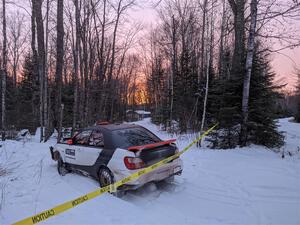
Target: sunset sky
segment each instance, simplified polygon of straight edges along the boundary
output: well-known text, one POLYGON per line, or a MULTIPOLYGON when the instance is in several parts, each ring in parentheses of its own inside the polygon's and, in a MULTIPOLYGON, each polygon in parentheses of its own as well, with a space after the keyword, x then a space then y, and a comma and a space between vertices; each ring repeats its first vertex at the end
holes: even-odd
MULTIPOLYGON (((287 84, 286 89, 288 91, 293 91, 297 81, 297 77, 294 73, 294 67, 300 68, 300 47, 292 49, 286 49, 278 53, 273 53, 271 57, 272 61, 272 66, 278 77, 276 80, 282 84, 287 84)), ((158 15, 154 8, 147 7, 140 8, 136 8, 131 15, 133 17, 147 25, 156 24, 158 15)), ((293 26, 300 30, 300 21, 293 26)), ((278 48, 282 48, 279 45, 278 43, 278 48)))
MULTIPOLYGON (((278 53, 273 53, 271 57, 272 61, 272 66, 274 70, 277 74, 277 81, 282 84, 287 84, 286 89, 288 91, 293 91, 298 77, 294 73, 294 67, 300 68, 300 47, 298 47, 294 49, 286 49, 278 53)), ((155 27, 158 20, 158 16, 156 11, 153 7, 153 1, 139 0, 138 2, 139 6, 136 7, 130 11, 129 16, 133 19, 137 21, 141 21, 145 25, 145 29, 149 28, 150 26, 155 27)), ((18 9, 27 15, 24 10, 29 8, 29 4, 27 0, 26 4, 22 4, 25 0, 19 0, 19 6, 23 7, 18 9)), ((292 28, 300 31, 300 21, 296 22, 292 28)), ((12 5, 8 5, 8 10, 16 10, 17 7, 12 5)), ((274 45, 274 48, 281 48, 278 42, 278 46, 274 45)))

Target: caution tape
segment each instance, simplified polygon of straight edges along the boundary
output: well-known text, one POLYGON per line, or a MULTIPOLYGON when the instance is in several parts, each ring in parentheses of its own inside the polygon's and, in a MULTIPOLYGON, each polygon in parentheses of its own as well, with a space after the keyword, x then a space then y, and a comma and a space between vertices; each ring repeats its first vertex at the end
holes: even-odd
POLYGON ((209 129, 198 138, 196 139, 181 151, 174 155, 160 161, 144 169, 142 169, 135 173, 110 185, 96 190, 85 195, 79 197, 75 199, 56 206, 50 209, 41 212, 35 215, 19 221, 12 225, 32 225, 46 220, 61 213, 79 205, 94 198, 103 194, 107 192, 115 192, 118 187, 136 179, 144 174, 146 174, 163 165, 177 158, 184 153, 193 145, 199 141, 205 136, 215 129, 218 124, 216 124, 209 129))

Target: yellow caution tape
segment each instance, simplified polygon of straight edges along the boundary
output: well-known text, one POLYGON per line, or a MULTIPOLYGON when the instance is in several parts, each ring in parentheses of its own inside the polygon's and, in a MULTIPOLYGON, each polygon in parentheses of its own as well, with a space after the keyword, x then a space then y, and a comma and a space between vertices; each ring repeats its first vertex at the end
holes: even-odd
POLYGON ((146 174, 163 165, 177 158, 189 149, 193 145, 200 140, 205 136, 215 129, 218 124, 216 124, 209 129, 198 138, 196 139, 181 151, 174 155, 160 161, 144 169, 142 169, 135 173, 125 178, 105 187, 96 190, 85 195, 79 197, 73 200, 69 201, 47 210, 41 212, 35 215, 19 221, 12 225, 32 225, 46 220, 61 213, 70 209, 89 200, 90 200, 107 192, 115 192, 118 187, 136 179, 144 174, 146 174))

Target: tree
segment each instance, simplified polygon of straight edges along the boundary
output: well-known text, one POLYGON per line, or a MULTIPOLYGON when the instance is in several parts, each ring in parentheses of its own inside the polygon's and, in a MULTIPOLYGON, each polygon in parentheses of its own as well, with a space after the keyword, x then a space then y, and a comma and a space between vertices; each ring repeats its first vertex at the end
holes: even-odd
POLYGON ((248 44, 246 62, 246 73, 244 77, 243 88, 242 109, 242 118, 243 116, 241 131, 241 143, 244 147, 246 145, 248 133, 247 135, 247 125, 249 113, 248 109, 249 105, 249 100, 250 84, 252 68, 254 51, 255 39, 256 26, 257 18, 257 0, 252 0, 251 3, 251 18, 249 34, 248 39, 248 44))
POLYGON ((28 128, 31 132, 35 132, 36 127, 39 125, 39 121, 36 115, 36 106, 39 105, 39 100, 36 95, 39 93, 39 86, 38 82, 36 78, 36 73, 35 69, 37 62, 33 61, 37 59, 31 54, 26 54, 24 61, 22 68, 23 68, 22 74, 18 88, 17 96, 18 108, 22 109, 18 116, 16 127, 17 129, 21 129, 28 128))
POLYGON ((207 61, 206 70, 206 77, 205 92, 203 104, 203 111, 201 123, 200 133, 203 133, 204 127, 204 125, 206 121, 206 117, 207 103, 209 90, 210 70, 212 66, 212 60, 213 56, 212 52, 213 46, 213 40, 214 18, 214 10, 213 1, 212 3, 211 14, 211 18, 210 27, 209 26, 209 22, 207 19, 207 32, 208 46, 206 50, 206 63, 207 61))
POLYGON ((1 114, 2 114, 1 118, 2 132, 3 130, 2 136, 2 140, 5 140, 6 120, 6 89, 7 69, 7 43, 6 24, 6 0, 2 0, 2 18, 3 16, 2 23, 3 38, 2 55, 1 75, 2 80, 1 93, 1 108, 2 106, 1 114))
POLYGON ((60 118, 62 113, 62 107, 61 109, 62 99, 62 74, 63 70, 64 48, 64 34, 63 7, 64 5, 63 0, 58 0, 57 3, 57 29, 56 50, 56 67, 55 80, 56 86, 55 97, 56 101, 55 106, 55 111, 56 125, 58 129, 59 136, 58 140, 60 140, 62 125, 62 119, 64 118, 60 118))
POLYGON ((248 127, 247 125, 248 133, 248 142, 253 143, 271 148, 277 148, 281 147, 284 143, 284 138, 282 134, 277 131, 276 118, 276 111, 275 109, 277 100, 282 97, 279 91, 282 86, 274 84, 274 79, 276 74, 271 70, 269 56, 268 52, 259 52, 262 48, 259 42, 255 46, 253 58, 253 63, 251 75, 251 88, 249 94, 249 110, 248 127))
POLYGON ((126 0, 128 1, 122 0, 118 0, 118 2, 117 7, 114 7, 116 11, 116 15, 113 33, 112 38, 112 46, 111 59, 108 73, 107 84, 107 90, 108 98, 106 102, 110 102, 109 103, 104 105, 104 110, 108 105, 108 109, 106 119, 112 121, 113 119, 113 115, 114 111, 112 94, 113 86, 113 81, 112 83, 114 67, 115 67, 116 42, 118 30, 121 17, 126 11, 127 10, 135 4, 135 0, 126 0))
POLYGON ((39 112, 41 132, 40 135, 40 139, 41 143, 43 141, 45 137, 43 136, 45 135, 44 130, 44 126, 46 126, 46 124, 44 124, 43 116, 44 108, 44 101, 48 100, 44 98, 44 89, 45 69, 45 52, 44 31, 43 19, 42 10, 42 0, 33 0, 33 10, 34 10, 37 35, 38 51, 37 57, 38 65, 39 82, 40 88, 40 102, 39 106, 40 110, 39 112))
POLYGON ((245 0, 228 0, 229 3, 233 14, 234 16, 234 51, 232 59, 232 69, 231 76, 241 76, 241 74, 244 74, 245 62, 245 0))
POLYGON ((10 48, 9 50, 9 54, 12 70, 13 87, 17 87, 17 74, 19 71, 20 66, 20 62, 22 55, 22 54, 26 47, 27 36, 22 32, 26 29, 24 29, 24 24, 25 16, 23 15, 18 11, 16 13, 11 16, 9 25, 8 26, 9 34, 9 38, 11 42, 10 48))
POLYGON ((77 123, 78 115, 78 83, 79 63, 79 58, 80 38, 80 12, 79 7, 78 0, 74 0, 75 12, 75 25, 76 29, 75 36, 76 41, 75 42, 75 47, 73 52, 74 68, 73 77, 72 77, 74 89, 74 95, 73 112, 73 116, 72 131, 74 131, 76 127, 77 123))
POLYGON ((50 0, 47 0, 46 3, 46 28, 45 26, 46 32, 45 37, 44 62, 44 66, 43 85, 43 121, 44 129, 43 133, 44 137, 44 141, 47 141, 51 134, 50 127, 49 119, 48 98, 48 75, 49 71, 48 54, 49 32, 49 16, 50 4, 50 0))

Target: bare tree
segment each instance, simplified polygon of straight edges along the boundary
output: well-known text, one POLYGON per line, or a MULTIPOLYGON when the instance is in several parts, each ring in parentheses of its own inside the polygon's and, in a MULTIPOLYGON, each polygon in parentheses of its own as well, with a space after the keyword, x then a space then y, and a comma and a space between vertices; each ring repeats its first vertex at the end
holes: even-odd
POLYGON ((250 84, 252 68, 254 52, 255 42, 255 35, 257 19, 257 0, 251 0, 251 18, 249 34, 248 39, 247 58, 246 59, 246 73, 244 77, 243 88, 242 110, 243 119, 241 131, 241 141, 242 145, 246 145, 247 139, 247 126, 249 110, 249 98, 250 84))
POLYGON ((205 92, 203 104, 203 111, 201 124, 200 133, 203 133, 206 117, 207 105, 209 89, 210 70, 213 65, 212 64, 212 60, 213 56, 212 52, 213 52, 213 40, 214 20, 214 2, 212 2, 212 4, 210 16, 210 25, 208 19, 207 21, 207 29, 206 34, 207 38, 206 59, 206 79, 205 92))
POLYGON ((47 0, 46 5, 46 21, 45 48, 45 63, 44 74, 43 101, 43 114, 44 134, 44 141, 48 140, 48 139, 50 136, 49 124, 48 105, 48 74, 49 70, 48 61, 48 52, 49 32, 49 16, 50 4, 50 0, 47 0))
POLYGON ((6 0, 2 0, 2 30, 3 34, 2 59, 1 71, 2 83, 1 98, 1 102, 2 112, 1 110, 2 115, 1 117, 2 129, 3 133, 2 134, 2 140, 5 140, 6 120, 6 87, 7 67, 7 43, 6 24, 6 0))
POLYGON ((57 29, 56 50, 56 72, 55 76, 56 88, 56 105, 55 103, 56 117, 57 121, 59 121, 57 125, 58 129, 58 140, 60 140, 61 135, 62 123, 62 119, 64 118, 60 118, 62 114, 62 106, 61 108, 62 100, 62 74, 63 70, 64 48, 64 28, 63 13, 64 1, 62 0, 58 0, 57 3, 57 29))
POLYGON ((172 128, 173 114, 174 94, 174 80, 177 73, 177 35, 177 31, 176 27, 177 25, 175 21, 174 15, 172 16, 171 27, 171 33, 172 51, 172 58, 171 67, 172 69, 170 79, 170 124, 169 124, 172 128))
POLYGON ((229 3, 234 16, 234 51, 232 61, 232 74, 235 76, 240 75, 238 74, 243 74, 244 69, 245 47, 245 0, 228 0, 229 3))
POLYGON ((202 17, 202 25, 201 42, 201 64, 200 71, 198 79, 198 84, 203 76, 204 78, 205 70, 204 66, 205 52, 205 37, 207 14, 207 10, 208 0, 204 0, 203 5, 200 5, 203 12, 202 17))
POLYGON ((33 0, 33 6, 35 13, 35 19, 37 35, 38 51, 38 58, 37 56, 38 62, 38 72, 39 76, 40 94, 40 124, 41 129, 40 138, 41 143, 44 139, 44 122, 43 118, 44 106, 44 100, 45 102, 44 95, 44 89, 45 69, 45 51, 44 30, 43 20, 42 9, 42 0, 33 0))
POLYGON ((73 113, 73 122, 72 124, 73 132, 76 127, 78 116, 78 84, 79 64, 79 58, 80 38, 80 11, 79 7, 78 0, 74 0, 75 10, 75 25, 76 29, 75 34, 76 36, 74 54, 73 52, 74 58, 74 71, 73 76, 74 94, 73 113))
POLYGON ((20 59, 26 47, 27 36, 28 35, 23 33, 24 29, 24 22, 25 16, 20 14, 18 10, 11 18, 9 25, 8 25, 10 41, 11 41, 10 50, 11 65, 12 69, 13 86, 16 87, 17 83, 17 74, 19 67, 20 59))
MULTIPOLYGON (((118 3, 116 9, 115 7, 116 12, 116 16, 114 28, 113 32, 112 47, 111 60, 109 68, 108 76, 107 81, 108 92, 107 92, 110 97, 112 96, 111 92, 113 88, 113 83, 112 81, 114 68, 115 66, 116 55, 115 57, 116 51, 116 45, 117 35, 120 19, 123 13, 125 13, 127 9, 128 9, 134 5, 135 4, 135 0, 130 0, 126 1, 122 0, 118 0, 118 3)), ((113 106, 111 103, 109 112, 107 115, 110 120, 113 120, 113 106)))

